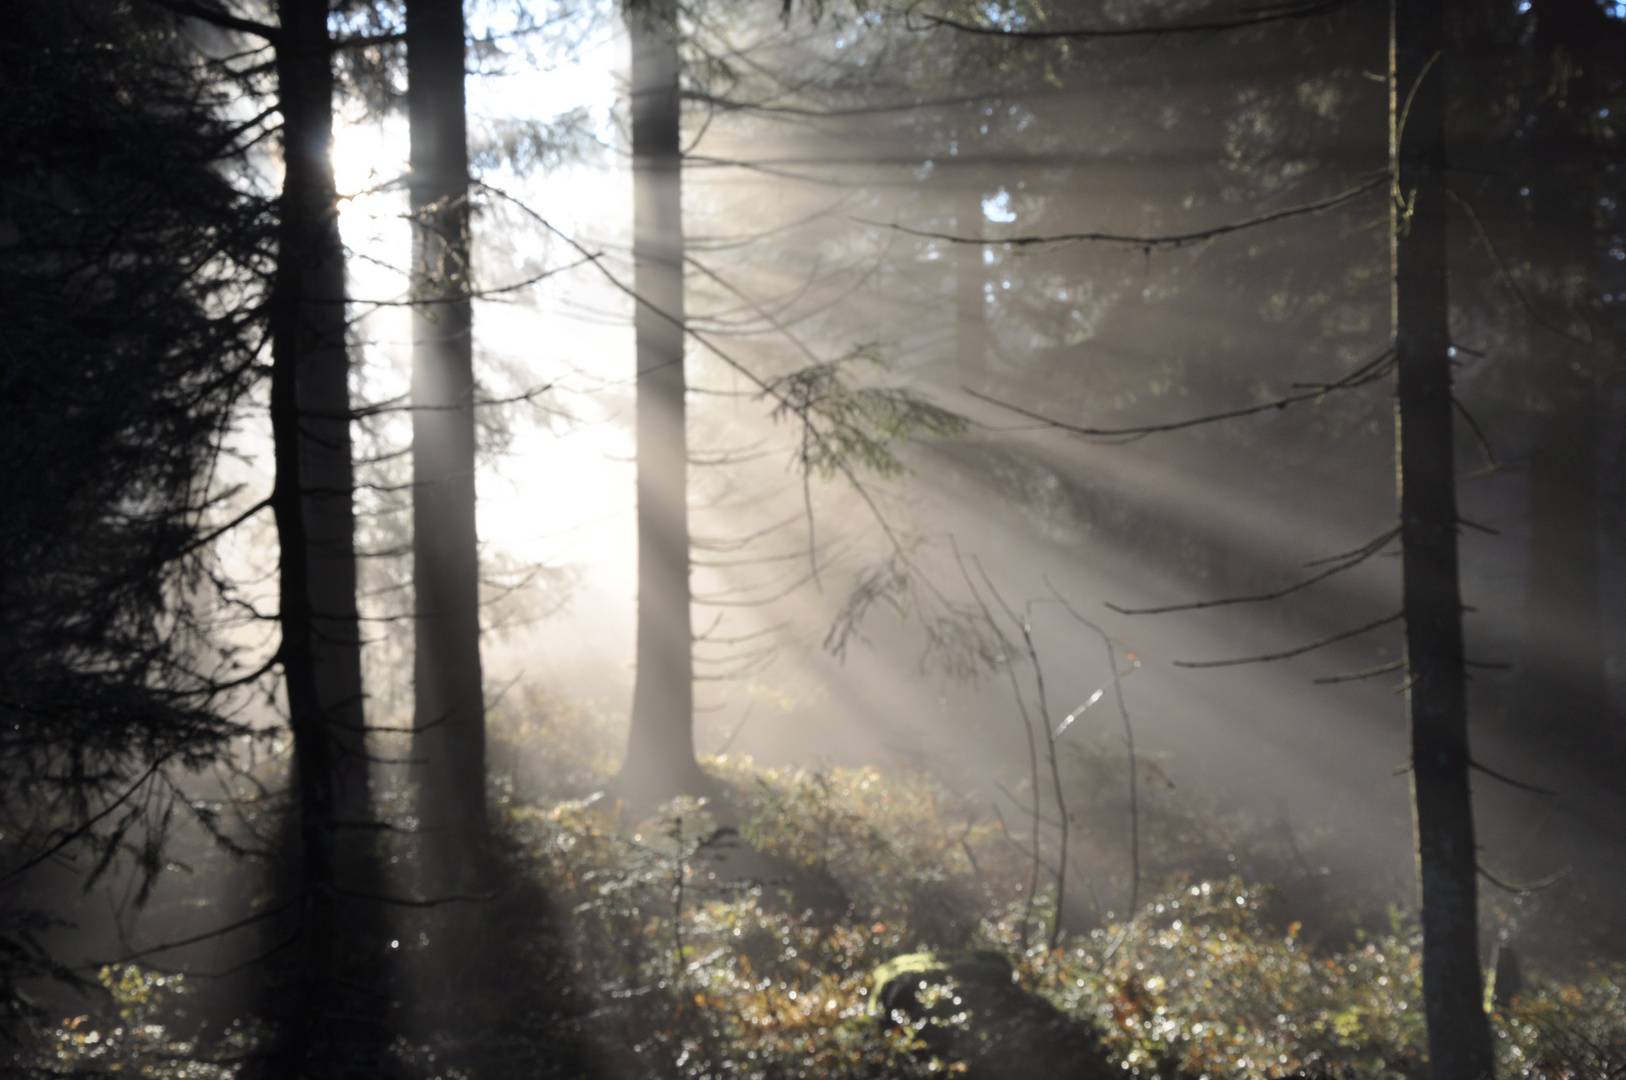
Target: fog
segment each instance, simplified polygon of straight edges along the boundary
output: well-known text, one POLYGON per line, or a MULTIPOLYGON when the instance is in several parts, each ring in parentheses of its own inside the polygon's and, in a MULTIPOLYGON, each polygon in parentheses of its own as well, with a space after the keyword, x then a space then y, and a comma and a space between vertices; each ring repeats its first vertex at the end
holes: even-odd
MULTIPOLYGON (((1396 484, 1386 10, 1350 3, 1318 16, 1200 34, 1050 41, 959 33, 920 12, 730 5, 685 10, 682 201, 694 749, 703 767, 928 778, 976 822, 1013 836, 1069 822, 1065 856, 1049 831, 1031 862, 1071 860, 1058 926, 1083 941, 1161 890, 1226 879, 1278 890, 1269 919, 1321 949, 1343 948, 1418 910, 1396 484), (818 364, 845 387, 948 410, 942 431, 865 413, 878 442, 826 455, 787 395, 818 364)), ((494 809, 614 804, 636 681, 639 608, 633 178, 627 31, 614 11, 569 7, 529 21, 497 2, 471 6, 469 98, 482 656, 494 809)), ((1623 956, 1626 808, 1621 796, 1626 630, 1626 396, 1616 370, 1626 293, 1614 205, 1605 198, 1585 269, 1550 268, 1516 197, 1499 195, 1450 231, 1458 500, 1483 956, 1503 946, 1554 977, 1623 956), (1580 290, 1591 296, 1585 357, 1551 325, 1580 290)), ((342 72, 333 159, 346 257, 364 684, 386 891, 414 895, 413 714, 411 227, 405 109, 378 111, 360 62, 342 72)), ((267 1006, 253 958, 272 938, 166 945, 267 909, 243 885, 294 873, 276 860, 246 864, 186 825, 148 899, 141 859, 121 857, 85 892, 87 861, 59 862, 29 879, 32 902, 61 916, 44 940, 79 968, 161 948, 162 964, 223 976, 196 1009, 218 1028, 267 1006)), ((217 541, 223 639, 251 664, 276 657, 277 533, 263 515, 217 541)), ((288 692, 266 681, 231 698, 247 734, 229 764, 189 770, 179 785, 197 803, 289 783, 288 692)), ((417 1020, 389 1022, 429 1046, 440 969, 429 941, 474 941, 420 898, 388 916, 391 955, 417 1020)), ((247 394, 210 483, 222 522, 271 496, 275 479, 268 390, 247 394)), ((231 843, 273 842, 286 828, 273 799, 221 830, 231 843)), ((1018 31, 1043 13, 991 7, 972 15, 1018 31)), ((1048 23, 1091 23, 1097 8, 1074 5, 1048 23)))
MULTIPOLYGON (((739 68, 727 102, 694 102, 685 118, 694 593, 699 672, 695 746, 784 765, 907 764, 997 803, 996 780, 1020 787, 1026 752, 1009 687, 996 669, 965 672, 926 639, 933 605, 971 606, 967 566, 986 597, 1031 610, 1054 723, 1110 680, 1098 640, 1053 602, 1065 598, 1141 662, 1123 688, 1142 751, 1173 799, 1314 837, 1350 888, 1404 905, 1414 902, 1401 675, 1317 684, 1398 660, 1402 634, 1394 623, 1285 661, 1203 669, 1177 665, 1290 651, 1399 609, 1396 549, 1281 600, 1147 616, 1116 612, 1275 591, 1312 573, 1305 566, 1368 542, 1394 517, 1392 395, 1387 381, 1216 424, 1134 438, 1084 438, 1034 422, 1032 414, 1095 429, 1165 424, 1240 408, 1349 373, 1384 348, 1388 298, 1380 197, 1184 245, 1002 242, 1004 238, 1055 234, 1180 235, 1339 194, 1382 166, 1383 88, 1362 74, 1382 67, 1381 27, 1353 16, 1335 30, 1298 32, 1269 68, 1214 41, 1076 47, 1043 83, 1006 56, 920 59, 907 35, 746 21, 704 41, 739 68), (962 438, 928 438, 901 450, 908 476, 862 479, 870 506, 841 478, 800 480, 795 433, 734 367, 768 376, 870 344, 883 362, 865 377, 913 389, 973 420, 962 438), (857 575, 887 555, 886 529, 904 537, 920 576, 903 611, 873 610, 838 658, 823 645, 857 575)), ((593 197, 625 182, 625 135, 612 125, 596 158, 529 181, 524 198, 603 262, 560 275, 523 303, 481 306, 484 347, 541 381, 566 370, 579 387, 546 433, 518 435, 482 487, 482 534, 490 545, 574 575, 558 611, 489 636, 492 684, 516 679, 624 716, 630 702, 636 594, 628 376, 630 300, 606 284, 604 272, 628 279, 626 200, 593 197)), ((1457 376, 1497 466, 1490 472, 1472 431, 1461 431, 1464 587, 1474 697, 1476 754, 1489 768, 1561 794, 1546 797, 1477 777, 1485 861, 1510 880, 1564 873, 1577 891, 1607 890, 1619 820, 1540 728, 1519 722, 1522 660, 1547 647, 1527 633, 1529 407, 1509 397, 1509 369, 1543 342, 1494 296, 1461 315, 1477 348, 1457 376)), ((485 243, 567 262, 574 249, 531 233, 494 199, 479 222, 485 243)), ((1599 544, 1603 655, 1615 655, 1623 626, 1617 538, 1606 523, 1599 544)), ((1065 737, 1119 754, 1118 719, 1102 706, 1065 737)), ((1619 402, 1599 403, 1601 484, 1619 452, 1619 402)), ((1622 686, 1612 677, 1606 715, 1619 716, 1622 686)), ((1464 252, 1466 281, 1493 275, 1464 252)))

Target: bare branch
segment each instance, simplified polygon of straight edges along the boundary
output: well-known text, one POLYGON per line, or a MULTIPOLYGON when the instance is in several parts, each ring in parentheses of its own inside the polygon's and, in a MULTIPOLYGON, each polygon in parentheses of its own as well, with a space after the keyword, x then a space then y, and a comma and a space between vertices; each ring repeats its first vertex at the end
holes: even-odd
MULTIPOLYGON (((1124 608, 1109 602, 1104 605, 1119 614, 1131 615, 1158 614, 1180 611, 1204 609, 1241 603, 1264 602, 1282 598, 1359 565, 1380 551, 1399 535, 1401 527, 1397 524, 1362 546, 1335 558, 1340 560, 1326 570, 1286 586, 1263 593, 1147 608, 1124 608)), ((1322 564, 1333 560, 1316 560, 1322 564)))
POLYGON ((1555 796, 1556 792, 1542 787, 1517 780, 1507 775, 1492 769, 1475 760, 1470 759, 1470 766, 1475 769, 1493 778, 1518 789, 1532 793, 1550 797, 1555 796))
POLYGON ((256 35, 274 44, 279 43, 282 37, 282 32, 280 27, 233 15, 214 7, 188 0, 148 0, 146 1, 184 16, 195 19, 223 29, 256 35))
POLYGON ((1192 33, 1208 33, 1247 28, 1284 20, 1312 16, 1339 7, 1348 0, 1308 0, 1308 2, 1292 3, 1205 22, 1156 26, 1105 27, 1049 30, 1012 30, 984 24, 974 24, 928 13, 917 14, 930 25, 977 35, 1029 41, 1121 39, 1192 33))
POLYGON ((59 841, 0 876, 0 882, 6 881, 23 873, 49 859, 91 831, 97 823, 109 816, 150 780, 167 761, 167 757, 160 757, 116 799, 101 811, 64 835, 59 841))
POLYGON ((1112 438, 1134 441, 1151 434, 1165 433, 1286 408, 1296 403, 1320 398, 1329 391, 1359 388, 1384 377, 1393 369, 1393 350, 1389 349, 1337 381, 1325 384, 1313 384, 1300 392, 1283 396, 1257 405, 1161 424, 1119 428, 1094 428, 1061 421, 981 393, 967 387, 960 388, 969 395, 1054 428, 1089 437, 1112 438))
POLYGON ((1322 212, 1352 201, 1387 184, 1389 176, 1385 173, 1358 186, 1326 198, 1210 228, 1181 234, 1143 235, 1102 232, 1067 233, 1044 236, 1023 236, 1003 238, 964 237, 855 217, 858 222, 915 236, 959 244, 984 246, 1002 244, 1011 246, 1060 245, 1084 242, 1117 243, 1148 249, 1170 250, 1293 217, 1322 212))
POLYGON ((1391 615, 1353 629, 1334 634, 1295 648, 1277 653, 1214 661, 1173 661, 1174 666, 1188 668, 1209 668, 1275 661, 1295 657, 1337 642, 1352 638, 1402 619, 1405 613, 1397 611, 1391 615))
POLYGON ((129 953, 117 960, 107 961, 92 961, 82 966, 86 969, 94 969, 115 964, 128 964, 138 959, 213 939, 276 916, 293 905, 298 898, 293 898, 266 910, 214 929, 185 938, 167 942, 129 953))
POLYGON ((1481 219, 1470 203, 1452 188, 1447 185, 1445 194, 1463 210, 1473 226, 1504 283, 1520 302, 1535 324, 1555 334, 1583 344, 1592 344, 1591 333, 1585 336, 1577 335, 1546 320, 1536 308, 1533 302, 1521 288, 1504 262, 1481 219))
POLYGON ((1496 472, 1501 468, 1495 457, 1486 434, 1477 420, 1454 393, 1452 399, 1453 406, 1466 422, 1474 436, 1479 449, 1485 461, 1485 473, 1496 472))
POLYGON ((1381 665, 1359 671, 1339 675, 1322 677, 1313 680, 1314 684, 1323 685, 1362 680, 1384 674, 1399 671, 1404 668, 1404 659, 1397 659, 1381 665))
POLYGON ((1475 869, 1491 884, 1507 892, 1523 895, 1546 889, 1568 875, 1572 867, 1566 866, 1547 877, 1534 882, 1519 884, 1506 882, 1489 871, 1481 864, 1475 862, 1475 869))

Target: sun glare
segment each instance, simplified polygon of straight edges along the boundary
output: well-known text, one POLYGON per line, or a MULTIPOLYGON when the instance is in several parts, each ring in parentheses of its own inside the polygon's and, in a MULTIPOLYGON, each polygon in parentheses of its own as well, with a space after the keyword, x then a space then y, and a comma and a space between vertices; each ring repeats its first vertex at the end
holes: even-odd
MULTIPOLYGON (((624 245, 630 226, 631 186, 613 161, 589 160, 518 175, 499 161, 476 175, 491 187, 473 195, 476 290, 495 290, 475 297, 476 371, 483 397, 509 397, 545 383, 559 388, 543 405, 571 417, 547 430, 522 413, 510 417, 512 441, 499 459, 482 463, 478 484, 479 535, 492 560, 562 570, 578 580, 577 594, 599 611, 603 632, 568 634, 543 650, 580 666, 594 649, 630 653, 635 588, 634 489, 624 383, 634 367, 629 309, 597 272, 565 274, 516 292, 507 286, 575 256, 549 227, 586 243, 624 245), (521 204, 546 217, 548 228, 516 208, 521 204)), ((410 157, 409 129, 404 117, 338 123, 332 156, 357 344, 357 384, 363 401, 386 400, 407 393, 410 386, 412 323, 406 307, 411 238, 406 181, 410 157)), ((608 36, 567 63, 546 70, 525 68, 468 79, 471 140, 478 143, 488 120, 531 120, 528 110, 559 102, 614 100, 620 49, 608 36)), ((403 449, 411 440, 410 422, 400 414, 385 423, 386 450, 403 449)), ((490 642, 493 650, 523 659, 537 650, 537 640, 490 642)), ((606 110, 599 137, 614 139, 606 110)), ((507 669, 507 656, 492 656, 494 667, 507 669)))
POLYGON ((335 129, 332 155, 336 188, 345 204, 341 211, 352 209, 359 200, 366 199, 405 174, 409 151, 407 130, 403 124, 392 122, 340 123, 335 129))

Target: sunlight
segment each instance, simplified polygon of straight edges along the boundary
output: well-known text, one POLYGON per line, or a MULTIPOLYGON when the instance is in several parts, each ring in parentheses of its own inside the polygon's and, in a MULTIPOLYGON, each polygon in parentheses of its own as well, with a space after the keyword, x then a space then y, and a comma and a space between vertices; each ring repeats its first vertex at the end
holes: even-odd
POLYGON ((360 203, 377 194, 380 186, 390 184, 405 174, 409 152, 408 132, 405 124, 396 119, 368 120, 354 123, 341 121, 335 127, 333 153, 335 185, 342 199, 341 213, 354 212, 360 203))
POLYGON ((0 445, 0 1026, 12 1072, 206 1079, 397 1080, 963 1074, 963 1080, 1405 1077, 1626 1080, 1626 792, 1626 549, 1619 542, 1626 413, 1605 317, 1626 302, 1618 164, 1626 0, 1500 0, 1448 21, 1440 5, 1188 3, 867 5, 441 0, 385 4, 19 4, 0 40, 0 445))

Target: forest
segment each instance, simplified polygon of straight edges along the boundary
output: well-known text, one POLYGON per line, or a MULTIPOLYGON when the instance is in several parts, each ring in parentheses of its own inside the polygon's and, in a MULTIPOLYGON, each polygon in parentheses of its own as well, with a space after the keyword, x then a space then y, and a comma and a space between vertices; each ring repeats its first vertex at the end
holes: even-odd
POLYGON ((0 1069, 8 1076, 174 1080, 904 1080, 1626 1080, 1626 2, 1595 0, 10 0, 0 5, 0 1069))

